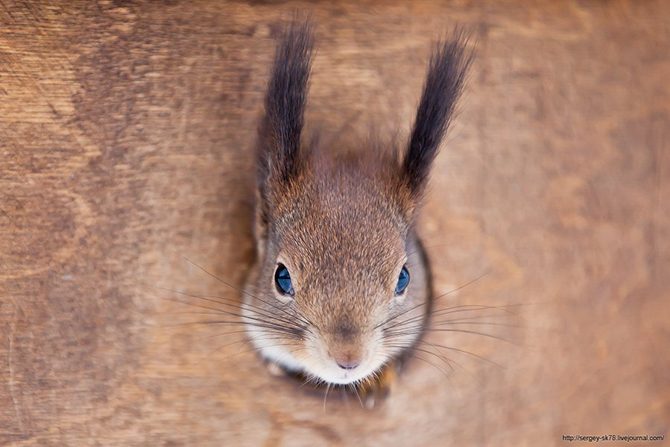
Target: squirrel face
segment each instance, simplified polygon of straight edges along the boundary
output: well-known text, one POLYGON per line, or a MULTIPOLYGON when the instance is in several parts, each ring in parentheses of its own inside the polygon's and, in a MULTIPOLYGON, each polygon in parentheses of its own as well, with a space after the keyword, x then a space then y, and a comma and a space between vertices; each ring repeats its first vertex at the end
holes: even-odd
POLYGON ((311 58, 312 41, 310 25, 294 23, 287 30, 277 49, 265 103, 265 114, 261 123, 257 150, 258 182, 256 229, 258 257, 245 289, 244 320, 251 340, 263 356, 285 368, 328 383, 347 384, 364 380, 414 345, 421 335, 430 305, 427 267, 413 225, 416 209, 425 185, 429 169, 448 124, 470 60, 461 35, 441 44, 433 55, 412 135, 407 150, 372 151, 368 150, 339 154, 301 145, 301 136, 311 58))
MULTIPOLYGON (((427 297, 423 268, 418 259, 408 260, 408 254, 412 249, 413 237, 408 238, 409 225, 392 190, 385 188, 393 178, 382 178, 356 164, 328 165, 312 160, 310 169, 273 205, 267 228, 267 237, 262 243, 261 271, 254 292, 262 294, 292 316, 276 309, 264 308, 276 316, 289 318, 302 327, 300 338, 289 343, 296 348, 291 353, 293 363, 299 363, 302 370, 331 383, 347 383, 365 378, 400 351, 400 345, 411 345, 419 334, 414 331, 394 340, 394 347, 384 345, 382 322, 396 313, 425 301, 427 297)), ((419 309, 420 316, 426 309, 419 309)))

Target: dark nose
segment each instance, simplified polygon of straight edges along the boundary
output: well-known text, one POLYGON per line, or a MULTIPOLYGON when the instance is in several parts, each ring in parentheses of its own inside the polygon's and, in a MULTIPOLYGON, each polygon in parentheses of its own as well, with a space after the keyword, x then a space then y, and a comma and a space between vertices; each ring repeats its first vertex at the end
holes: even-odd
POLYGON ((358 366, 360 362, 357 360, 341 361, 343 360, 336 360, 337 365, 341 368, 346 370, 350 370, 354 369, 358 366))
POLYGON ((354 369, 361 364, 361 358, 360 354, 356 351, 348 350, 344 350, 346 351, 334 352, 332 357, 337 365, 341 368, 345 370, 350 370, 354 369))

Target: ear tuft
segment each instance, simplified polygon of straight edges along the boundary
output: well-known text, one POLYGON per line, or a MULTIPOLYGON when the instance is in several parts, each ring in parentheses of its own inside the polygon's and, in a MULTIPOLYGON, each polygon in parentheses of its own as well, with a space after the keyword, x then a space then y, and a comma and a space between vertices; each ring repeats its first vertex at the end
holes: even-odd
POLYGON ((263 196, 270 186, 288 182, 297 173, 300 163, 300 143, 303 126, 313 46, 312 27, 309 21, 299 21, 294 19, 285 30, 277 46, 265 101, 265 114, 261 123, 258 153, 259 181, 263 196))
POLYGON ((468 36, 462 29, 457 29, 450 37, 438 43, 431 57, 426 79, 407 151, 402 164, 403 175, 413 197, 417 198, 423 192, 430 170, 431 165, 438 152, 441 141, 448 128, 454 113, 455 106, 463 88, 467 71, 472 62, 474 53, 467 49, 468 36))

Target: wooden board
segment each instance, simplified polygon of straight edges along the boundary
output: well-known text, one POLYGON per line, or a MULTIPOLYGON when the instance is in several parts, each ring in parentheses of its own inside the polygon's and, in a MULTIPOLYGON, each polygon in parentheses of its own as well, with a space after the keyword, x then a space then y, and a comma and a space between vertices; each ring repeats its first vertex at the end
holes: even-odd
POLYGON ((668 2, 472 2, 394 1, 291 3, 192 1, 138 2, 1 2, 0 18, 0 444, 23 446, 101 445, 296 446, 306 445, 464 446, 565 445, 562 435, 670 435, 670 274, 670 154, 670 8, 668 2), (417 102, 431 40, 458 23, 474 31, 479 53, 457 121, 436 164, 419 228, 434 266, 436 292, 446 292, 489 272, 479 280, 441 299, 443 306, 474 304, 506 307, 493 316, 506 325, 468 326, 510 341, 468 333, 436 332, 427 341, 470 351, 502 365, 498 367, 461 352, 426 346, 426 350, 458 362, 454 365, 426 352, 410 363, 389 399, 369 412, 354 399, 323 395, 270 375, 241 337, 214 325, 187 324, 204 318, 192 304, 198 300, 172 291, 239 299, 239 294, 194 265, 240 287, 252 259, 251 213, 252 145, 276 33, 295 9, 310 10, 317 24, 318 47, 308 113, 309 125, 332 137, 364 141, 369 132, 405 135, 417 102))

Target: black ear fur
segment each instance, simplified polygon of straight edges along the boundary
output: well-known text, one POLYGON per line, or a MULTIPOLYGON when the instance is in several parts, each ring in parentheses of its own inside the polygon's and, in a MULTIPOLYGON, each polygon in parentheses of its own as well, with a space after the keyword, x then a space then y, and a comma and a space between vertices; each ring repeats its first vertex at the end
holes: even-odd
POLYGON ((419 196, 423 190, 433 161, 437 154, 441 141, 449 126, 456 103, 461 93, 468 69, 473 59, 473 53, 465 48, 469 37, 461 30, 456 30, 451 37, 437 44, 431 58, 423 91, 407 151, 402 164, 403 173, 406 182, 413 196, 419 196))
POLYGON ((270 186, 288 182, 297 173, 300 163, 300 144, 311 63, 313 44, 311 24, 307 21, 294 20, 286 29, 276 49, 274 61, 265 101, 265 114, 261 122, 258 155, 259 180, 261 193, 265 197, 270 186))

